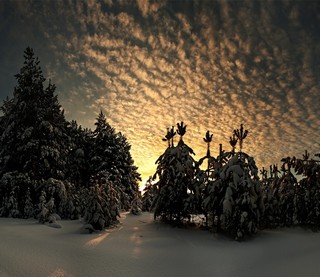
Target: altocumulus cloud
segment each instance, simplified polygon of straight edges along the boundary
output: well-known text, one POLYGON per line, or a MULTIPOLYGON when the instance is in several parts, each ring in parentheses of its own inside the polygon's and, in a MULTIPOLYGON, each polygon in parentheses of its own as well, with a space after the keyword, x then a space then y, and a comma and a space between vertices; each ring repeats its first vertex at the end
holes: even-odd
POLYGON ((101 108, 105 112, 110 123, 127 136, 132 146, 132 154, 144 177, 151 175, 155 169, 154 162, 165 147, 161 140, 167 128, 182 120, 188 124, 188 130, 185 141, 194 148, 198 159, 206 153, 202 138, 208 129, 214 133, 213 151, 217 154, 219 142, 229 149, 228 138, 242 122, 251 133, 244 145, 245 150, 254 156, 260 167, 279 162, 286 155, 301 155, 305 148, 314 153, 319 151, 320 109, 319 73, 320 61, 319 21, 320 5, 317 1, 147 1, 33 1, 21 3, 11 2, 11 6, 19 5, 18 14, 32 24, 33 41, 29 43, 44 46, 39 55, 44 57, 43 64, 50 78, 57 84, 59 97, 69 119, 76 119, 84 126, 93 127, 94 119, 101 108))

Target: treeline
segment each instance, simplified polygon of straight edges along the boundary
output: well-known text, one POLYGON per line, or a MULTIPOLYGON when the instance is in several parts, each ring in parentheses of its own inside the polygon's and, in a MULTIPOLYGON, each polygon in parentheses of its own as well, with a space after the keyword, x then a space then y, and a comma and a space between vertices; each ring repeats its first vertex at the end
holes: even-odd
POLYGON ((94 229, 102 229, 117 221, 120 210, 127 210, 131 208, 131 203, 139 194, 138 184, 140 177, 130 153, 130 145, 125 136, 110 126, 102 112, 97 117, 94 130, 85 129, 78 125, 76 121, 68 122, 55 94, 55 87, 51 82, 46 86, 39 62, 31 48, 27 48, 24 53, 25 63, 16 76, 17 82, 12 99, 7 98, 1 107, 2 114, 0 118, 0 217, 38 218, 40 222, 54 221, 59 217, 70 219, 84 217, 87 223, 94 229))
POLYGON ((163 140, 168 142, 167 150, 156 160, 157 168, 155 175, 149 179, 146 185, 143 197, 143 209, 147 211, 153 211, 155 217, 173 223, 187 223, 193 220, 202 218, 201 225, 208 229, 229 234, 237 241, 256 233, 259 229, 283 226, 303 225, 318 230, 320 226, 320 185, 319 181, 320 167, 320 160, 310 159, 310 154, 306 151, 302 158, 291 157, 283 158, 280 170, 276 165, 270 166, 270 172, 263 168, 259 173, 253 157, 242 151, 244 141, 249 133, 241 125, 239 129, 235 129, 230 139, 230 151, 225 151, 220 143, 219 153, 217 157, 212 156, 210 150, 213 135, 208 131, 203 139, 207 146, 206 156, 197 161, 193 157, 194 153, 191 147, 184 143, 183 138, 186 132, 186 125, 182 122, 177 124, 177 129, 170 128, 163 140), (174 143, 175 135, 180 135, 179 141, 175 147, 174 143))

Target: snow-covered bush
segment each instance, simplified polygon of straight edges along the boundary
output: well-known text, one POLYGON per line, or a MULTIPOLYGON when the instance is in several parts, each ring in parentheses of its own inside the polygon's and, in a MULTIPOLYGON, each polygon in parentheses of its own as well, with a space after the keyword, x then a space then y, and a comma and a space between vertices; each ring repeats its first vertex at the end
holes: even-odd
POLYGON ((47 197, 49 197, 53 199, 55 204, 56 210, 55 208, 54 212, 63 216, 64 217, 67 202, 68 200, 68 194, 66 186, 69 183, 64 183, 63 181, 52 178, 49 178, 44 184, 44 189, 46 193, 47 197))
MULTIPOLYGON (((32 208, 30 203, 31 199, 31 192, 32 184, 28 174, 20 173, 16 171, 8 172, 2 175, 2 177, 0 180, 0 193, 1 197, 0 202, 0 216, 9 217, 26 217, 27 215, 25 212, 25 205, 28 205, 27 209, 32 208)), ((28 213, 31 212, 30 217, 33 212, 29 210, 28 213)))
POLYGON ((68 195, 64 208, 64 217, 70 219, 79 219, 83 213, 82 214, 83 208, 83 204, 81 200, 81 193, 83 190, 83 188, 78 188, 77 190, 74 185, 70 183, 70 187, 68 191, 68 195))
POLYGON ((120 217, 120 203, 119 194, 117 190, 115 189, 114 185, 111 181, 107 181, 107 180, 103 183, 103 187, 105 191, 106 197, 106 201, 110 216, 110 224, 113 224, 118 222, 118 217, 120 217))
POLYGON ((34 216, 34 206, 33 202, 31 198, 31 194, 30 187, 28 187, 25 197, 24 204, 23 213, 23 217, 26 218, 30 218, 34 216))
MULTIPOLYGON (((45 191, 42 190, 39 198, 38 211, 37 217, 40 223, 44 223, 48 221, 50 215, 50 211, 47 206, 46 195, 45 191)), ((54 204, 51 198, 50 206, 52 209, 54 204)))
POLYGON ((84 219, 87 224, 91 224, 94 229, 101 230, 113 224, 118 223, 118 217, 120 217, 120 208, 119 210, 120 203, 118 191, 115 188, 113 183, 105 177, 100 176, 100 178, 92 181, 93 185, 87 189, 84 190, 84 194, 82 196, 85 202, 85 210, 84 219))
POLYGON ((4 207, 6 215, 6 216, 11 217, 19 217, 20 215, 19 206, 19 202, 18 202, 16 190, 19 187, 16 187, 16 189, 12 189, 12 191, 11 191, 4 207))
POLYGON ((131 203, 130 213, 136 215, 137 215, 141 214, 142 210, 142 200, 141 193, 139 192, 137 192, 135 197, 131 203))
POLYGON ((146 183, 145 187, 143 191, 142 200, 142 211, 144 211, 151 212, 151 208, 155 197, 156 191, 156 186, 153 184, 152 177, 150 176, 146 183))
POLYGON ((107 196, 102 186, 98 184, 95 184, 88 189, 87 200, 87 204, 84 219, 86 223, 91 225, 95 230, 102 230, 110 225, 112 220, 108 207, 107 202, 107 196))

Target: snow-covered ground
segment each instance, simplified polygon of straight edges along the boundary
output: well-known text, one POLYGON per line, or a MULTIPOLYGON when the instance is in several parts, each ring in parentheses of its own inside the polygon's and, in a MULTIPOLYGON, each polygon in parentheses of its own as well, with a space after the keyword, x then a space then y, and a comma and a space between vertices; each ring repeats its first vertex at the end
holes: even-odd
POLYGON ((288 229, 282 229, 261 232, 249 241, 239 243, 220 235, 194 229, 175 228, 158 222, 153 222, 153 214, 145 213, 139 216, 134 216, 129 214, 123 215, 121 225, 117 228, 105 231, 98 234, 85 234, 81 233, 82 222, 78 221, 60 221, 62 228, 58 229, 37 223, 33 220, 5 219, 0 217, 0 277, 18 277, 22 276, 43 277, 56 277, 75 276, 79 277, 120 276, 167 276, 215 276, 219 277, 230 276, 240 277, 245 276, 273 277, 280 276, 300 276, 307 277, 320 276, 320 233, 315 233, 298 228, 288 229))

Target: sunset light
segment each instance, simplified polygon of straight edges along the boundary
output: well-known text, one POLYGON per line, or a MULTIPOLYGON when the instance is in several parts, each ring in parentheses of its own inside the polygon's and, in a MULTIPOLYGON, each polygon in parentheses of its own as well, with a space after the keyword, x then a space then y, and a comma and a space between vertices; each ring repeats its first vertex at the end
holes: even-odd
POLYGON ((0 277, 142 277, 213 276, 220 277, 319 276, 320 236, 320 0, 0 0, 0 277))
POLYGON ((317 10, 318 2, 293 1, 154 1, 140 0, 136 2, 111 1, 41 2, 3 1, 0 5, 1 16, 8 25, 2 25, 1 61, 1 98, 11 95, 14 82, 12 77, 21 62, 21 53, 27 45, 32 46, 42 62, 46 77, 57 85, 57 93, 68 119, 74 119, 84 126, 92 128, 97 114, 102 108, 109 123, 127 136, 132 146, 132 154, 144 181, 155 172, 154 162, 167 146, 160 141, 167 128, 183 120, 189 126, 185 139, 195 149, 197 160, 206 154, 202 139, 208 129, 214 134, 212 148, 217 153, 220 142, 228 149, 228 138, 240 123, 245 123, 251 134, 245 147, 256 159, 258 166, 265 166, 279 162, 283 155, 300 155, 306 148, 313 152, 319 151, 319 140, 320 112, 318 108, 319 98, 319 36, 317 10), (15 13, 7 13, 10 6, 15 13))

